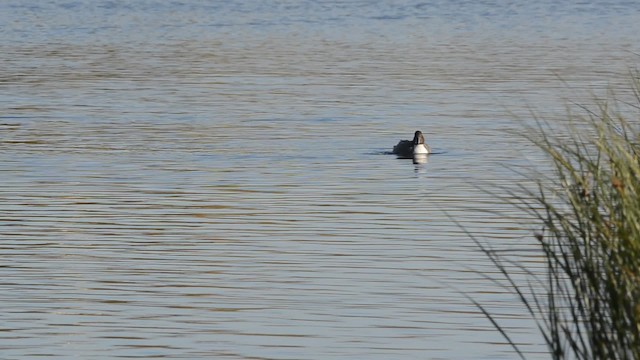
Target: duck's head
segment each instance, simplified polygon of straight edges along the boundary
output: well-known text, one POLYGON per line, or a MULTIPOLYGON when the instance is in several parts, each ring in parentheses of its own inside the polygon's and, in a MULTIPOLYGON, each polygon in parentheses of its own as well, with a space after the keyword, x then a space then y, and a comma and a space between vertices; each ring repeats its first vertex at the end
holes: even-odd
POLYGON ((414 146, 425 143, 424 137, 421 131, 420 132, 419 130, 415 132, 413 142, 414 146))

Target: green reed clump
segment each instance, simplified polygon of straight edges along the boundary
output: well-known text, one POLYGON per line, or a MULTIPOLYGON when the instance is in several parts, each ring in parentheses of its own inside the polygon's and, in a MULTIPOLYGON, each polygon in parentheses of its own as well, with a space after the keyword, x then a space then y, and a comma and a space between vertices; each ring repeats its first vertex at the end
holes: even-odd
MULTIPOLYGON (((550 159, 553 169, 551 177, 536 177, 534 188, 523 186, 510 193, 511 201, 533 215, 542 230, 533 235, 542 252, 545 272, 541 277, 538 270, 528 269, 509 261, 483 244, 477 242, 507 280, 507 287, 517 294, 529 313, 534 317, 554 359, 574 358, 579 359, 640 359, 640 115, 640 78, 637 71, 634 75, 633 90, 635 97, 632 103, 613 100, 598 101, 594 111, 582 106, 585 116, 572 118, 572 125, 566 135, 559 135, 557 130, 541 122, 525 136, 540 148, 550 159), (516 279, 514 271, 527 273, 531 280, 525 283, 516 279)), ((508 331, 481 305, 476 303, 520 355, 525 356, 509 336, 508 331)))

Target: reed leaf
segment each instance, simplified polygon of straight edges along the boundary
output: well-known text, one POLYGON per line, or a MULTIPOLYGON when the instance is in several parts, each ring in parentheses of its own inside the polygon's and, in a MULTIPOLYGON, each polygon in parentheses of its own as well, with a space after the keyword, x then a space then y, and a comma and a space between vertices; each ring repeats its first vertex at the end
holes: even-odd
MULTIPOLYGON (((631 94, 636 102, 616 101, 615 97, 596 102, 594 108, 583 106, 584 116, 569 115, 572 122, 563 136, 549 123, 540 120, 526 130, 525 137, 545 153, 552 166, 552 177, 535 177, 535 188, 519 186, 506 192, 504 199, 532 216, 538 229, 541 225, 543 230, 533 235, 544 257, 545 276, 521 284, 510 272, 521 271, 475 237, 471 237, 498 269, 501 276, 507 280, 506 286, 521 300, 525 308, 536 321, 553 359, 640 359, 640 116, 640 73, 632 72, 631 94)), ((525 356, 508 332, 486 308, 473 301, 521 357, 525 356)), ((531 277, 536 271, 527 269, 524 273, 531 277)))

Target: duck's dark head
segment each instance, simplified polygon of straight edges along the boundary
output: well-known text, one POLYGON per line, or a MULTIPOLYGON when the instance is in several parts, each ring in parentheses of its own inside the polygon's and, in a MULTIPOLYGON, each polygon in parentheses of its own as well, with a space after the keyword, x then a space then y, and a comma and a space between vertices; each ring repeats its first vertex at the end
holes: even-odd
POLYGON ((424 144, 425 142, 424 137, 421 131, 420 132, 419 130, 415 132, 413 141, 414 147, 415 145, 424 144))

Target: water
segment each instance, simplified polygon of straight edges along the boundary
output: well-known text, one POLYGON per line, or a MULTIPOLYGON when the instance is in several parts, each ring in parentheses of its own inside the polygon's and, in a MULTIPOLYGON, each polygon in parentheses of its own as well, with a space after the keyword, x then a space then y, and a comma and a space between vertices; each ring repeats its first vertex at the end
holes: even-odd
POLYGON ((633 2, 451 2, 239 2, 79 1, 28 4, 17 1, 0 2, 0 180, 1 313, 0 354, 1 359, 141 357, 247 359, 418 359, 515 358, 515 354, 485 318, 461 293, 477 298, 494 311, 531 358, 546 358, 543 341, 515 298, 482 276, 496 271, 452 218, 493 246, 519 251, 520 261, 536 266, 540 260, 529 250, 531 227, 518 220, 524 216, 476 187, 512 184, 522 180, 504 165, 537 169, 544 161, 532 146, 510 133, 529 120, 531 107, 550 121, 563 121, 567 99, 582 101, 625 83, 628 69, 637 63, 640 6, 633 2), (410 138, 420 128, 437 153, 423 166, 385 154, 399 139, 410 138))

